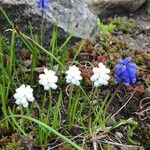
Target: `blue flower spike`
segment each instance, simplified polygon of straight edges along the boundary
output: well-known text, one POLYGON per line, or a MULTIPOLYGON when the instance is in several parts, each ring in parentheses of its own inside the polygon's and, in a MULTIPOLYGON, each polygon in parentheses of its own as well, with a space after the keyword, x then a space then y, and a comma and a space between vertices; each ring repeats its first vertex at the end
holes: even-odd
POLYGON ((46 9, 48 6, 48 0, 37 0, 38 8, 40 8, 42 10, 46 9))
POLYGON ((136 64, 134 63, 132 63, 132 57, 127 57, 124 59, 118 59, 117 64, 115 66, 115 81, 118 83, 122 83, 122 82, 127 85, 132 84, 136 82, 136 64))

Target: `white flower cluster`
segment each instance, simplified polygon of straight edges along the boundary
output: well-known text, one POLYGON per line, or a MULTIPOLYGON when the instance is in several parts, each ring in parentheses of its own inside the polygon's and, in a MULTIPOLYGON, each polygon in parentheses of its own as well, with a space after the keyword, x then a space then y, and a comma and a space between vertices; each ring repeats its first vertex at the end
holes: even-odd
POLYGON ((70 66, 68 71, 66 72, 67 76, 66 77, 66 82, 69 83, 73 84, 74 85, 78 85, 76 86, 80 85, 80 80, 82 80, 81 72, 78 67, 77 68, 74 64, 73 66, 70 66))
MULTIPOLYGON (((16 100, 16 104, 18 105, 22 104, 24 107, 28 107, 28 102, 33 102, 34 100, 33 94, 33 90, 29 85, 25 86, 23 83, 17 90, 16 88, 16 94, 15 92, 14 97, 16 100)), ((94 82, 94 86, 97 87, 101 85, 107 85, 110 77, 108 74, 109 72, 110 74, 110 69, 106 68, 106 67, 103 63, 99 63, 99 67, 97 67, 93 68, 93 76, 89 79, 94 82)), ((44 70, 44 74, 40 74, 39 77, 39 84, 43 85, 45 90, 49 90, 50 88, 52 89, 56 89, 57 87, 56 82, 57 84, 58 78, 55 72, 46 68, 44 70)), ((82 79, 81 72, 78 67, 77 67, 74 65, 69 67, 69 70, 66 71, 66 82, 75 85, 79 86, 82 79)))
POLYGON ((97 67, 93 68, 93 73, 94 73, 92 77, 91 76, 91 81, 95 82, 94 83, 94 86, 97 87, 101 85, 107 85, 108 83, 109 78, 110 80, 110 76, 107 74, 110 73, 110 69, 109 68, 105 68, 107 67, 102 63, 99 63, 99 67, 97 67))
POLYGON ((16 100, 16 104, 18 105, 22 104, 20 105, 23 105, 23 107, 28 107, 29 103, 27 102, 33 102, 34 100, 33 94, 33 90, 29 85, 25 86, 23 83, 19 88, 16 89, 16 94, 15 92, 14 97, 16 100))
POLYGON ((45 90, 49 90, 50 88, 55 89, 57 88, 56 81, 57 83, 58 78, 55 74, 55 72, 51 70, 49 70, 46 68, 45 67, 44 72, 46 74, 41 74, 39 75, 40 81, 39 79, 39 84, 43 85, 45 90))

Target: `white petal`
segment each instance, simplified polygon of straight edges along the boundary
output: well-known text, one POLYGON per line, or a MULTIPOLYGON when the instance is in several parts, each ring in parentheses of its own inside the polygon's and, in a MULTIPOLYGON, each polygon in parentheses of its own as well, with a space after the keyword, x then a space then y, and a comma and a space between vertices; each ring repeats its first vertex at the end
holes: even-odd
POLYGON ((108 73, 106 74, 110 73, 110 69, 108 68, 106 68, 105 71, 105 73, 108 73))
POLYGON ((44 79, 46 77, 45 74, 40 74, 39 77, 40 79, 44 79))
POLYGON ((50 86, 49 85, 45 85, 44 88, 45 90, 49 90, 50 88, 50 86))
POLYGON ((72 78, 69 74, 67 77, 66 75, 66 80, 71 80, 72 78))
POLYGON ((17 87, 16 92, 20 93, 21 92, 25 89, 25 85, 23 84, 18 88, 17 87))
POLYGON ((97 81, 95 81, 94 84, 95 87, 98 87, 99 86, 99 82, 97 81))
POLYGON ((92 82, 93 81, 96 81, 98 79, 99 75, 97 73, 95 74, 90 78, 92 82))
POLYGON ((79 75, 77 75, 73 77, 75 80, 82 80, 82 77, 79 75))
POLYGON ((94 68, 93 69, 93 73, 100 73, 100 69, 96 67, 94 68))
POLYGON ((100 85, 103 85, 104 79, 103 78, 99 78, 98 81, 100 85))
POLYGON ((22 93, 15 93, 14 96, 15 99, 23 98, 23 97, 22 93))
POLYGON ((48 73, 48 69, 46 67, 44 70, 45 75, 46 74, 48 73))
POLYGON ((106 81, 105 79, 103 82, 103 85, 107 85, 108 83, 107 79, 106 81))
POLYGON ((70 79, 66 79, 67 84, 68 83, 71 83, 71 80, 70 79))
POLYGON ((80 83, 77 79, 74 83, 75 85, 79 86, 80 84, 80 83))
POLYGON ((99 68, 101 68, 105 67, 105 66, 101 61, 99 64, 99 68))
POLYGON ((29 99, 27 100, 31 102, 34 101, 34 98, 32 93, 28 93, 28 95, 26 95, 26 98, 29 99))
POLYGON ((27 108, 28 106, 28 101, 25 101, 22 103, 23 107, 27 108))
POLYGON ((53 82, 57 82, 58 78, 59 77, 55 76, 53 78, 53 82))
POLYGON ((49 86, 53 89, 56 89, 57 87, 57 85, 53 83, 49 86))
POLYGON ((110 76, 106 74, 103 76, 103 79, 108 80, 110 79, 110 76))
POLYGON ((22 104, 21 103, 21 99, 17 99, 15 103, 18 105, 22 104))
POLYGON ((29 102, 33 102, 34 101, 34 97, 33 96, 29 98, 28 99, 29 102))

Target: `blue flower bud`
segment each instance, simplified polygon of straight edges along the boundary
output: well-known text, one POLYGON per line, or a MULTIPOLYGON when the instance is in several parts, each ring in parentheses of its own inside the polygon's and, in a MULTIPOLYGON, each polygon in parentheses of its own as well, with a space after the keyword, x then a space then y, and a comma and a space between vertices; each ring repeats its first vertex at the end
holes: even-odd
POLYGON ((122 65, 121 71, 122 73, 126 71, 127 67, 124 65, 122 65))
POLYGON ((132 57, 128 57, 124 59, 126 62, 126 64, 132 61, 132 57))
POLYGON ((128 57, 124 59, 119 59, 117 63, 119 63, 115 65, 115 79, 117 83, 119 83, 123 82, 127 85, 131 84, 136 82, 136 64, 132 63, 131 64, 132 58, 130 57, 128 57))
POLYGON ((127 65, 130 61, 131 63, 132 58, 130 57, 128 57, 124 59, 118 59, 118 63, 120 64, 127 65))
POLYGON ((46 9, 48 6, 48 0, 37 0, 38 8, 40 8, 42 10, 46 9))
POLYGON ((124 64, 124 63, 123 59, 118 59, 117 63, 120 64, 124 64))
POLYGON ((121 73, 122 66, 120 65, 116 65, 115 68, 115 73, 118 77, 121 73))
POLYGON ((122 78, 121 78, 117 76, 116 77, 115 79, 117 83, 121 83, 122 82, 122 78))
POLYGON ((128 77, 124 78, 124 83, 127 85, 131 84, 130 83, 130 79, 131 78, 128 77))

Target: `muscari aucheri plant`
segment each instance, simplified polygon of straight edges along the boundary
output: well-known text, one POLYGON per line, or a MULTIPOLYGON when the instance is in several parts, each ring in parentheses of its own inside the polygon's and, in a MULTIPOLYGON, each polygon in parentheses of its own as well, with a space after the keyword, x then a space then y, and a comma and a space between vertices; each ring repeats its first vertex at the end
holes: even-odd
MULTIPOLYGON (((128 58, 121 59, 120 58, 115 66, 115 79, 116 83, 123 83, 127 85, 132 84, 136 82, 136 66, 133 62, 132 64, 132 58, 130 57, 126 57, 128 58)), ((16 90, 16 94, 15 92, 14 97, 16 101, 15 103, 18 105, 22 105, 24 108, 28 108, 29 106, 29 102, 35 103, 34 102, 35 99, 33 95, 33 90, 30 85, 27 85, 23 84, 18 88, 16 90)), ((109 73, 111 72, 110 69, 105 66, 106 65, 100 62, 98 67, 94 67, 93 70, 93 74, 90 78, 90 79, 92 83, 93 81, 94 87, 98 88, 97 87, 104 85, 104 86, 109 84, 108 80, 110 79, 109 73)), ((52 70, 50 70, 47 68, 44 69, 44 74, 40 74, 39 77, 39 84, 43 86, 44 88, 44 90, 48 91, 52 89, 55 90, 57 87, 56 83, 57 83, 59 79, 55 72, 52 70)), ((81 75, 81 71, 80 70, 77 66, 73 65, 74 66, 69 66, 69 70, 66 71, 66 80, 67 84, 70 84, 74 86, 80 86, 83 78, 81 75)), ((42 11, 44 11, 48 6, 48 0, 37 0, 38 8, 42 11)))

